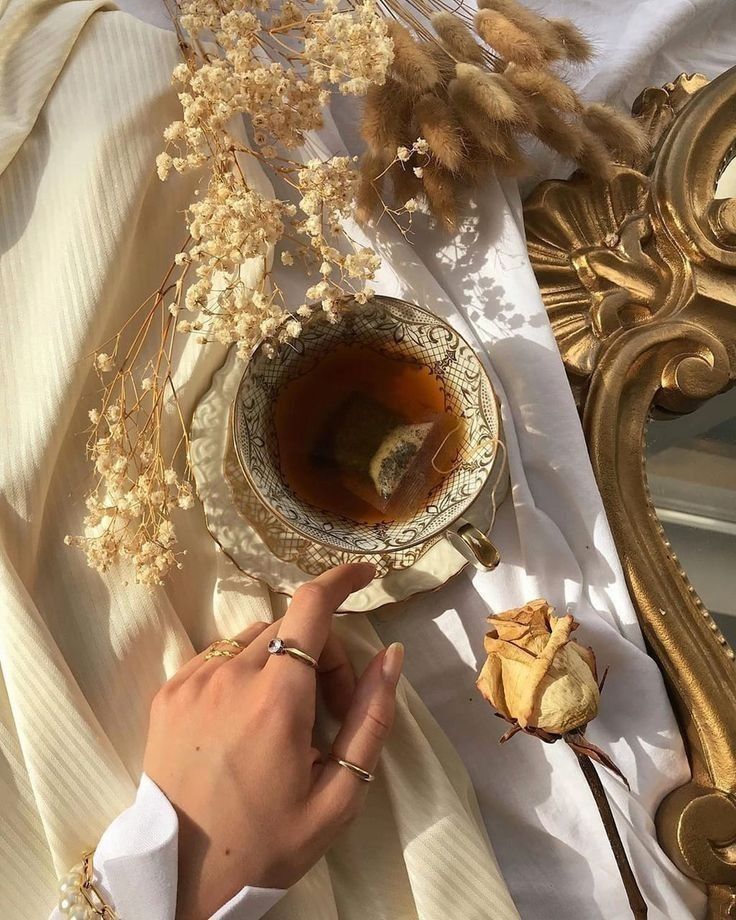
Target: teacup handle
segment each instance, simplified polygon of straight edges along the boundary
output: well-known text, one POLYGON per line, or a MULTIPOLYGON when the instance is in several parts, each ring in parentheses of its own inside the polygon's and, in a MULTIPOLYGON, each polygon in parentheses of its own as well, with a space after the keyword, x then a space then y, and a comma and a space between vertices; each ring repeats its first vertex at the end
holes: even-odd
POLYGON ((480 568, 490 571, 497 567, 501 559, 499 551, 489 538, 475 525, 463 518, 459 518, 452 527, 445 532, 445 536, 463 555, 480 568))

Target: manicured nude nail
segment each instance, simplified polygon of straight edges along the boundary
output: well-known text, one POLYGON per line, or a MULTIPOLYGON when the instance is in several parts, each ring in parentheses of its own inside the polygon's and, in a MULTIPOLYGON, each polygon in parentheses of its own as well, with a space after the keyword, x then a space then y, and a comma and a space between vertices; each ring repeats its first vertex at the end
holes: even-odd
POLYGON ((404 657, 404 648, 403 644, 399 642, 395 642, 388 647, 385 653, 382 665, 382 674, 384 679, 392 685, 396 685, 400 676, 404 657))

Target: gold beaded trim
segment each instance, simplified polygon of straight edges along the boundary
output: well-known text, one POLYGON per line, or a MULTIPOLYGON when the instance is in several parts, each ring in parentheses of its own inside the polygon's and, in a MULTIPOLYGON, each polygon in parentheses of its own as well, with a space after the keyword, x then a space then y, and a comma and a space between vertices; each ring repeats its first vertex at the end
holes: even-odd
POLYGON ((82 880, 72 888, 77 893, 77 897, 72 899, 68 895, 68 888, 66 898, 62 895, 62 900, 66 899, 69 906, 65 908, 60 902, 60 911, 67 916, 79 916, 79 907, 86 908, 86 917, 91 918, 102 918, 102 920, 121 920, 112 906, 107 903, 95 883, 93 861, 94 849, 83 854, 81 866, 74 869, 70 876, 78 875, 82 880))
POLYGON ((81 888, 81 892, 94 914, 106 920, 119 920, 112 906, 108 905, 94 883, 94 868, 93 863, 94 849, 82 855, 82 872, 83 880, 81 888))

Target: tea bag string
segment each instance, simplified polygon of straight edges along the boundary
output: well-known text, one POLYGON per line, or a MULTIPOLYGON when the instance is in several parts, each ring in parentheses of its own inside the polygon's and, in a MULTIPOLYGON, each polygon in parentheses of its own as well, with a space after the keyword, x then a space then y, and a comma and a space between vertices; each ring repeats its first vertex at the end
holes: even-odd
MULTIPOLYGON (((431 464, 434 470, 441 475, 445 476, 450 474, 453 470, 454 466, 446 470, 441 469, 436 462, 438 456, 447 442, 460 428, 462 423, 458 422, 456 426, 447 433, 438 447, 431 459, 431 464)), ((500 438, 494 438, 489 441, 501 449, 503 456, 502 466, 506 459, 506 449, 505 444, 500 438)))
POLYGON ((459 420, 455 427, 450 430, 442 440, 430 461, 433 468, 436 472, 443 476, 449 475, 454 470, 454 464, 450 469, 446 470, 439 468, 436 462, 437 458, 441 452, 448 440, 461 428, 462 422, 459 420))
POLYGON ((508 462, 508 453, 506 447, 505 442, 498 438, 494 438, 492 442, 496 444, 496 450, 501 452, 501 460, 498 473, 497 473, 491 489, 491 521, 489 531, 490 532, 494 526, 498 508, 497 503, 497 488, 508 462))
MULTIPOLYGON (((492 438, 491 443, 496 445, 496 452, 500 450, 501 454, 500 472, 496 476, 491 491, 491 509, 492 507, 490 531, 494 525, 497 512, 496 488, 507 462, 508 455, 505 442, 498 438, 492 438)), ((446 471, 441 470, 435 462, 442 449, 447 441, 460 427, 462 423, 458 422, 458 425, 447 434, 437 449, 431 460, 432 467, 439 473, 444 476, 452 472, 452 468, 446 471)), ((494 463, 496 458, 494 455, 494 463)))

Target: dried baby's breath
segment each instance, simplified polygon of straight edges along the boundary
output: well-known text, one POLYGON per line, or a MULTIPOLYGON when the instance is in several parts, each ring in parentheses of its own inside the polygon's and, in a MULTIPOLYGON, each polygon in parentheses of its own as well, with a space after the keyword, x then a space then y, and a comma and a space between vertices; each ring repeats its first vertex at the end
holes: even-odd
POLYGON ((570 22, 546 19, 514 0, 479 0, 478 21, 462 6, 424 0, 423 13, 434 19, 437 35, 400 0, 194 0, 182 0, 173 10, 183 55, 173 74, 183 115, 166 129, 155 169, 162 181, 173 173, 196 172, 199 187, 185 214, 187 237, 157 292, 134 311, 121 331, 100 349, 94 364, 102 379, 102 404, 94 413, 88 451, 98 477, 88 500, 85 536, 68 538, 85 549, 91 565, 103 571, 118 558, 132 559, 139 582, 158 583, 179 560, 171 512, 193 504, 186 423, 180 412, 171 374, 173 340, 177 330, 202 343, 233 344, 244 357, 261 338, 269 351, 293 342, 315 309, 336 321, 338 305, 347 295, 364 304, 371 298, 378 259, 372 250, 356 246, 343 230, 345 219, 354 213, 363 220, 389 218, 405 234, 417 209, 426 206, 446 230, 459 226, 465 196, 494 173, 518 174, 526 167, 518 136, 528 132, 599 175, 610 169, 612 148, 640 149, 642 134, 628 119, 602 107, 585 107, 551 66, 586 59, 591 46, 570 22), (369 150, 359 163, 352 157, 307 158, 308 136, 321 128, 330 93, 366 96, 362 132, 369 150), (301 302, 288 302, 272 273, 273 256, 285 268, 293 266, 309 276, 301 302), (243 165, 251 157, 291 193, 275 198, 249 180, 243 165), (247 140, 235 127, 245 117, 247 140))
POLYGON ((155 162, 159 178, 195 171, 201 180, 185 215, 188 236, 158 291, 136 310, 120 332, 95 357, 95 367, 102 380, 102 405, 92 412, 88 454, 95 468, 95 485, 87 499, 85 534, 66 540, 85 549, 90 565, 103 572, 120 557, 132 560, 139 583, 159 584, 173 567, 181 564, 172 517, 174 509, 194 506, 186 425, 179 409, 171 374, 172 347, 176 331, 193 336, 197 342, 233 344, 244 357, 263 338, 269 350, 298 338, 304 321, 317 309, 336 319, 338 302, 347 296, 364 303, 374 294, 370 284, 380 263, 373 250, 356 246, 343 230, 344 219, 354 212, 359 180, 356 161, 347 156, 304 157, 309 133, 320 130, 330 94, 359 95, 384 82, 394 54, 388 25, 371 1, 290 0, 278 5, 261 0, 183 0, 171 11, 178 30, 183 59, 172 73, 183 114, 163 132, 165 146, 155 162), (301 302, 289 303, 270 271, 274 251, 283 266, 297 265, 310 276, 301 302), (276 199, 251 182, 243 166, 248 157, 255 158, 293 194, 276 199), (244 115, 248 141, 235 126, 244 115))
POLYGON ((236 344, 244 356, 261 337, 278 344, 299 335, 301 324, 293 317, 300 304, 288 304, 270 272, 269 254, 287 239, 290 247, 282 265, 293 264, 294 258, 311 273, 322 265, 331 265, 330 279, 308 287, 300 316, 306 316, 311 301, 334 318, 336 303, 347 294, 363 299, 367 285, 356 283, 344 264, 352 245, 342 232, 342 223, 354 208, 358 177, 355 161, 343 155, 303 162, 293 154, 304 146, 308 134, 322 127, 322 114, 332 88, 344 94, 361 94, 383 82, 394 52, 387 26, 370 0, 343 8, 336 0, 315 4, 290 2, 273 11, 270 4, 261 4, 255 11, 236 4, 219 15, 203 0, 182 2, 181 24, 191 33, 191 44, 185 46, 185 61, 176 71, 184 117, 167 130, 167 150, 162 154, 161 173, 207 165, 211 176, 203 197, 190 206, 187 217, 193 243, 181 256, 193 263, 196 279, 187 292, 184 308, 195 314, 196 319, 180 318, 178 330, 195 333, 202 340, 236 344), (239 162, 242 155, 254 156, 295 191, 289 200, 272 199, 250 184, 239 162), (250 143, 237 142, 227 132, 235 115, 246 115, 254 131, 250 143), (213 32, 221 52, 216 56, 201 54, 197 40, 202 29, 213 32), (241 279, 241 266, 254 258, 263 264, 255 289, 241 279))

